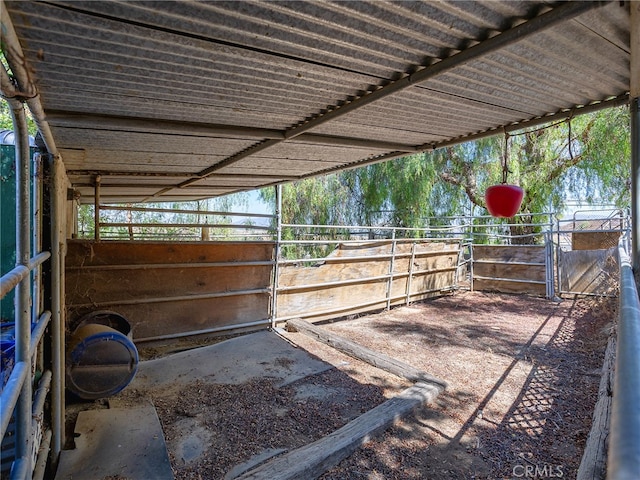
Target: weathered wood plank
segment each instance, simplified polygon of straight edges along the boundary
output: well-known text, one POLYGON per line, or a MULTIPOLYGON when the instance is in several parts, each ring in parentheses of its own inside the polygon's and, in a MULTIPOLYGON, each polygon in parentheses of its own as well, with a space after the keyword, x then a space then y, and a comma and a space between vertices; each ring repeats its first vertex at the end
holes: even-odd
POLYGON ((591 250, 559 251, 560 275, 560 291, 606 294, 617 286, 618 268, 616 261, 616 248, 611 248, 607 250, 591 250))
POLYGON ((546 266, 510 264, 479 262, 475 262, 473 268, 474 276, 485 277, 517 279, 522 279, 546 282, 546 266))
POLYGON ((114 304, 102 307, 85 307, 69 306, 68 315, 72 327, 83 315, 96 310, 107 310, 114 311, 124 316, 132 326, 132 333, 134 341, 145 338, 166 335, 174 335, 195 331, 217 328, 231 328, 235 325, 259 321, 268 318, 268 310, 270 302, 270 295, 266 294, 261 294, 214 298, 173 300, 159 303, 145 303, 143 299, 137 304, 114 304))
POLYGON ((350 455, 372 437, 388 428, 398 419, 422 404, 433 402, 441 390, 433 384, 417 383, 397 396, 360 416, 343 427, 317 441, 286 454, 275 458, 259 467, 236 478, 238 480, 271 480, 275 479, 284 480, 315 479, 350 455))
POLYGON ((141 270, 108 270, 70 271, 67 292, 67 302, 71 304, 96 303, 110 301, 138 299, 142 302, 145 298, 196 295, 214 292, 229 292, 265 288, 270 284, 271 266, 234 266, 230 264, 224 267, 172 268, 156 268, 141 270))
POLYGON ((606 468, 608 441, 610 426, 615 359, 616 345, 615 337, 611 336, 608 343, 603 364, 601 381, 599 385, 598 398, 594 411, 592 425, 577 474, 576 480, 604 480, 606 476, 606 468))
POLYGON ((277 304, 277 317, 285 319, 297 317, 312 318, 316 321, 353 313, 371 311, 386 306, 389 292, 392 306, 403 303, 402 298, 406 299, 410 272, 412 272, 411 287, 411 301, 437 295, 438 291, 453 288, 455 280, 454 268, 457 264, 459 243, 439 243, 419 241, 397 241, 393 266, 394 278, 390 285, 387 277, 391 268, 391 255, 392 241, 385 240, 373 243, 356 243, 340 244, 327 258, 327 262, 312 267, 284 266, 279 269, 277 304), (338 284, 364 278, 375 279, 356 283, 338 284), (325 285, 317 288, 299 288, 309 285, 325 285))
POLYGON ((524 245, 473 245, 473 252, 474 260, 493 260, 507 262, 532 262, 545 263, 546 253, 543 245, 522 246, 524 245))
POLYGON ((166 264, 175 263, 198 262, 233 262, 257 260, 268 260, 273 258, 274 242, 173 242, 136 242, 122 241, 97 242, 85 240, 69 240, 65 261, 67 267, 74 266, 107 265, 141 265, 162 263, 166 264))
POLYGON ((257 324, 269 318, 271 275, 274 243, 270 242, 200 242, 196 243, 142 242, 99 242, 74 240, 69 242, 66 263, 67 318, 71 327, 82 315, 95 310, 112 310, 122 315, 130 322, 134 340, 165 335, 180 335, 188 332, 232 328, 236 325, 257 324))
POLYGON ((473 283, 474 287, 474 290, 480 291, 525 294, 539 295, 544 296, 546 293, 546 284, 526 283, 518 282, 510 280, 478 278, 474 277, 473 283))
MULTIPOLYGON (((290 317, 306 315, 313 312, 326 312, 332 310, 336 312, 347 311, 358 305, 367 304, 379 301, 384 306, 386 302, 387 283, 386 278, 378 281, 358 284, 338 286, 304 291, 287 291, 279 292, 277 298, 277 311, 278 317, 290 317)), ((340 316, 340 313, 334 313, 332 317, 340 316)))
POLYGON ((346 354, 363 361, 388 372, 411 381, 422 382, 432 384, 440 390, 444 390, 447 386, 446 382, 403 362, 357 344, 317 326, 311 324, 300 319, 292 319, 287 322, 287 330, 303 333, 317 340, 327 344, 346 354))
POLYGON ((617 247, 621 232, 621 231, 584 232, 583 232, 576 231, 571 234, 572 240, 572 250, 584 250, 607 249, 613 247, 617 247))

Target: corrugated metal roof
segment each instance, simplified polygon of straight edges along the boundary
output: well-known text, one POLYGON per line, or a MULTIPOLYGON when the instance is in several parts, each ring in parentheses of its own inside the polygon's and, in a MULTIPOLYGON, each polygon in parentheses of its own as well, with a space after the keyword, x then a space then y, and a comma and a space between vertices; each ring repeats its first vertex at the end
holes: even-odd
MULTIPOLYGON (((557 113, 566 112, 627 94, 629 87, 629 5, 613 2, 601 7, 593 2, 549 27, 546 19, 575 6, 552 2, 520 1, 359 1, 322 1, 136 2, 112 1, 8 2, 4 3, 38 90, 47 121, 72 182, 86 201, 91 201, 93 176, 101 175, 101 191, 106 201, 126 201, 191 199, 215 196, 302 178, 451 143, 557 113), (510 38, 497 48, 488 48, 502 38, 510 38), (542 28, 515 34, 539 24, 542 28)), ((10 67, 21 60, 7 51, 10 67)))

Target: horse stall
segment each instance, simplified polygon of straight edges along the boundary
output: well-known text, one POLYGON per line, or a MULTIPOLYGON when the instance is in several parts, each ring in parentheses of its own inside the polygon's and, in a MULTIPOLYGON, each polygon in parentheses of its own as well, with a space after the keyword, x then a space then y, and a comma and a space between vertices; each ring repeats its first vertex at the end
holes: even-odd
MULTIPOLYGON (((501 134, 507 138, 555 122, 571 122, 577 116, 624 105, 630 109, 631 169, 639 167, 640 11, 636 2, 180 2, 28 2, 0 0, 0 92, 15 132, 15 159, 0 172, 4 184, 15 168, 15 226, 6 226, 4 202, 2 239, 15 238, 16 247, 3 251, 0 297, 12 345, 2 351, 5 380, 1 393, 2 478, 28 479, 316 478, 342 458, 325 447, 351 441, 340 453, 346 456, 408 412, 433 401, 445 385, 420 381, 410 387, 377 371, 350 376, 356 362, 331 351, 322 359, 292 345, 276 324, 297 317, 314 322, 399 306, 429 299, 461 288, 461 274, 471 274, 472 288, 520 293, 553 291, 554 252, 548 240, 545 247, 472 251, 467 263, 460 243, 391 240, 376 246, 344 242, 333 255, 299 261, 280 255, 282 218, 262 242, 204 241, 209 225, 195 224, 203 233, 202 242, 115 241, 100 237, 101 211, 109 205, 194 202, 272 187, 447 148, 501 134), (82 370, 72 357, 89 337, 75 338, 85 325, 132 357, 117 366, 99 355, 84 372, 126 370, 131 380, 138 358, 133 346, 166 341, 173 354, 142 361, 129 389, 85 403, 92 408, 74 418, 66 381, 69 369, 82 370), (180 351, 182 339, 255 330, 202 348, 180 351), (78 207, 93 204, 94 240, 77 239, 78 207), (87 324, 97 313, 124 319, 124 325, 87 324), (275 466, 303 468, 315 457, 315 473, 267 470, 275 466), (29 129, 35 132, 36 158, 30 155, 29 129), (225 456, 225 469, 206 469, 225 456), (214 426, 225 435, 215 435, 203 427, 214 426), (293 429, 278 426, 293 419, 293 429)), ((452 360, 422 341, 455 341, 459 350, 459 379, 468 380, 469 397, 447 397, 457 403, 434 405, 433 418, 469 404, 457 431, 431 428, 448 443, 445 450, 421 443, 399 457, 387 476, 377 465, 343 470, 335 479, 378 473, 389 478, 412 471, 411 459, 426 459, 419 478, 450 478, 469 446, 487 444, 479 437, 466 444, 465 431, 484 416, 484 427, 510 433, 486 405, 509 373, 528 375, 520 366, 529 361, 522 345, 544 356, 540 336, 533 322, 510 322, 520 335, 511 336, 490 318, 462 329, 436 311, 413 332, 421 343, 386 352, 371 333, 371 349, 412 364, 417 353, 439 355, 419 368, 427 373, 452 360), (480 389, 490 365, 497 373, 480 389)), ((620 275, 631 288, 621 288, 621 311, 608 476, 640 478, 638 388, 619 388, 640 385, 638 336, 624 334, 639 322, 637 290, 628 260, 620 275)), ((571 392, 578 379, 591 376, 584 363, 575 375, 559 376, 548 398, 571 392)), ((514 465, 493 457, 509 471, 484 477, 503 478, 535 463, 520 443, 514 465)), ((578 418, 587 393, 567 399, 567 418, 578 418)), ((551 433, 552 440, 572 437, 582 426, 551 433)), ((502 295, 499 304, 512 303, 532 295, 502 295)), ((557 363, 526 365, 537 371, 562 366, 557 363)), ((637 271, 640 249, 635 241, 631 258, 637 271)), ((633 238, 638 239, 638 216, 633 204, 633 238)), ((276 195, 276 215, 283 216, 282 195, 276 195)), ((549 329, 565 320, 541 320, 549 329)), ((386 321, 390 333, 403 322, 386 321)), ((541 443, 530 433, 534 453, 541 443)), ((547 329, 544 338, 563 339, 547 329)), ((514 402, 527 398, 514 390, 514 402)), ((479 477, 477 470, 457 478, 479 477)), ((509 170, 504 157, 503 184, 509 170)))
POLYGON ((66 260, 66 278, 68 330, 72 330, 83 316, 93 311, 112 311, 122 315, 130 322, 134 341, 141 342, 246 328, 266 328, 269 323, 270 287, 272 274, 274 246, 273 242, 100 242, 80 240, 70 240, 66 260))

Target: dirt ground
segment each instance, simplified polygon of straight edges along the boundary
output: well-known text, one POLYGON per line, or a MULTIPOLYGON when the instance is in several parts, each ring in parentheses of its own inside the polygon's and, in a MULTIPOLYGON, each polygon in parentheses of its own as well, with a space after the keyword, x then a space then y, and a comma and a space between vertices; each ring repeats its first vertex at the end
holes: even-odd
MULTIPOLYGON (((526 296, 462 292, 452 295, 380 313, 324 323, 323 328, 372 349, 398 359, 446 381, 450 387, 431 405, 424 406, 364 446, 320 478, 324 480, 452 479, 499 479, 522 478, 528 465, 551 477, 574 478, 591 424, 605 347, 617 309, 617 299, 566 299, 561 302, 526 296)), ((169 389, 145 392, 124 390, 119 401, 145 396, 156 406, 164 431, 175 479, 232 479, 240 470, 232 470, 253 458, 256 462, 298 448, 331 432, 411 385, 406 381, 347 356, 300 333, 284 333, 287 340, 333 366, 329 370, 279 388, 269 378, 236 385, 223 385, 198 380, 177 392, 169 389), (184 433, 189 431, 192 444, 184 445, 184 433)), ((285 361, 278 367, 289 368, 285 361)))

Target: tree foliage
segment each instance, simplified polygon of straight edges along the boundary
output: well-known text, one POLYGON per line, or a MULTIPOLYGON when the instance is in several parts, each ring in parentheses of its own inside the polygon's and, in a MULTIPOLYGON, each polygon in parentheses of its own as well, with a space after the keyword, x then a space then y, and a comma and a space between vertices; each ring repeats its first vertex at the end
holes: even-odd
MULTIPOLYGON (((241 192, 223 197, 187 202, 163 202, 139 204, 126 204, 127 210, 111 210, 107 207, 100 211, 100 221, 104 223, 119 223, 130 224, 130 226, 108 226, 100 228, 102 238, 137 239, 196 240, 209 235, 209 230, 202 230, 210 224, 214 234, 218 238, 232 237, 235 231, 230 227, 215 226, 235 223, 230 213, 248 213, 249 202, 247 192, 241 192), (197 223, 199 227, 189 226, 197 223), (133 223, 142 225, 133 227, 133 223), (168 211, 156 211, 156 209, 166 210, 168 211)), ((95 212, 93 204, 79 205, 77 219, 80 238, 93 238, 95 234, 95 212)), ((244 219, 242 225, 251 225, 251 219, 244 219)))
MULTIPOLYGON (((0 98, 0 130, 14 130, 12 118, 10 108, 8 102, 5 100, 0 98)), ((28 131, 31 136, 35 136, 37 132, 37 127, 28 109, 24 109, 26 110, 27 123, 28 131)))
MULTIPOLYGON (((438 218, 470 212, 479 215, 486 214, 484 192, 488 186, 502 182, 503 160, 507 158, 508 182, 522 186, 525 191, 519 222, 526 225, 540 220, 534 214, 562 210, 567 198, 578 198, 585 202, 609 203, 624 207, 630 204, 630 153, 628 108, 618 107, 576 117, 538 128, 496 136, 401 158, 356 169, 286 185, 283 190, 283 219, 287 223, 387 225, 403 227, 423 227, 438 222, 438 218)), ((512 228, 512 234, 530 234, 530 227, 512 228)), ((263 198, 272 200, 273 191, 265 191, 263 198)))

